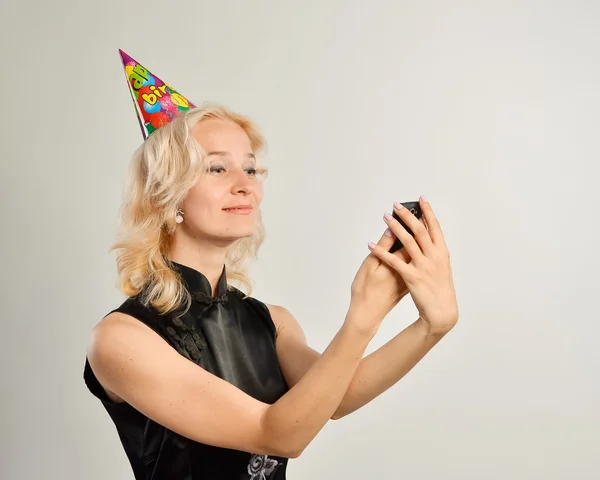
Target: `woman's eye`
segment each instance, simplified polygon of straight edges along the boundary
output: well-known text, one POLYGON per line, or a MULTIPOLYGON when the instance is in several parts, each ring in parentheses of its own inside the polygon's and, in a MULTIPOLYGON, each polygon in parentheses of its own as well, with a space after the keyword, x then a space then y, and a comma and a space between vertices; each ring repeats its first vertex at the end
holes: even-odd
MULTIPOLYGON (((210 174, 211 173, 222 174, 226 172, 226 168, 222 166, 216 165, 211 165, 209 169, 210 174)), ((258 169, 254 167, 250 167, 245 169, 246 175, 255 176, 258 174, 258 169)))

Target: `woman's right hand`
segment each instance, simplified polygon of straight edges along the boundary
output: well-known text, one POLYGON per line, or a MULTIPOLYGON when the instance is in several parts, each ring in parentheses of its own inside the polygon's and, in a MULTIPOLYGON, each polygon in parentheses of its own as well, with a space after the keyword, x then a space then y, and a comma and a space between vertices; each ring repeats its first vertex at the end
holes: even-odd
MULTIPOLYGON (((372 253, 365 259, 357 272, 351 287, 351 304, 350 309, 361 314, 351 316, 354 326, 368 334, 375 335, 381 323, 386 316, 408 292, 403 279, 397 272, 372 253)), ((395 240, 395 236, 387 229, 376 244, 383 249, 390 250, 395 240)), ((410 259, 403 249, 395 253, 404 256, 406 261, 410 259)))

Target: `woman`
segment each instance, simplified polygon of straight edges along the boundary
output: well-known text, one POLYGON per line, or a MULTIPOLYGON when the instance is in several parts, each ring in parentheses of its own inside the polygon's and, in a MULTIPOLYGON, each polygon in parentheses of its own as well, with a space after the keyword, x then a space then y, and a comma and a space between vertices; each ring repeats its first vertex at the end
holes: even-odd
POLYGON ((153 133, 135 153, 123 216, 123 236, 117 244, 120 285, 128 299, 95 326, 88 347, 85 371, 86 385, 102 402, 114 422, 137 479, 284 479, 288 459, 298 457, 329 419, 339 419, 372 400, 403 377, 456 323, 458 314, 448 254, 438 222, 428 202, 420 200, 428 228, 405 209, 395 210, 416 235, 412 238, 395 219, 385 216, 388 228, 366 258, 352 283, 350 306, 337 334, 322 355, 309 347, 299 324, 285 308, 263 303, 229 284, 234 280, 249 286, 243 267, 255 255, 263 237, 260 211, 263 170, 256 158, 264 142, 257 128, 249 119, 214 105, 190 109, 153 133), (385 316, 409 292, 420 313, 418 320, 380 349, 363 359, 363 354, 385 316), (387 253, 397 236, 406 247, 393 254, 387 253))

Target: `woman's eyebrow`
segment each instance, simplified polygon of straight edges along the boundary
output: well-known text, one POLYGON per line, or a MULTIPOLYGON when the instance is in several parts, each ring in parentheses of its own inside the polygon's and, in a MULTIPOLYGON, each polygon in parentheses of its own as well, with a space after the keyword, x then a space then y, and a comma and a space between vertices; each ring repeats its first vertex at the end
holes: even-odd
MULTIPOLYGON (((224 157, 230 156, 230 154, 229 152, 221 151, 213 151, 209 153, 206 155, 208 156, 214 155, 224 157)), ((247 152, 246 157, 253 159, 255 159, 255 155, 252 153, 248 153, 247 152)))

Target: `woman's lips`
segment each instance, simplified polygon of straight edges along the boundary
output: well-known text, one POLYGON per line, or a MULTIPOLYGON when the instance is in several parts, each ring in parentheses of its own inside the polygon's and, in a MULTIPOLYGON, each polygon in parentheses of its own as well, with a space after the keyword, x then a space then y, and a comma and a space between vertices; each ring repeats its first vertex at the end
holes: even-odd
POLYGON ((251 207, 230 207, 232 208, 228 208, 222 209, 225 211, 232 214, 243 215, 248 215, 253 212, 251 207))

